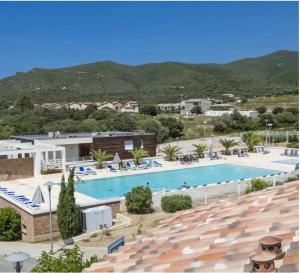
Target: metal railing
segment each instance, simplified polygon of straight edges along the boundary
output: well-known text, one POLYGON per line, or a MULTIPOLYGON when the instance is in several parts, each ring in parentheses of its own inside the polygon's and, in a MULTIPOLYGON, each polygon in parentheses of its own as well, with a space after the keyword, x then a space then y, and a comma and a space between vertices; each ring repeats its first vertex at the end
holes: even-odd
POLYGON ((62 159, 51 159, 49 160, 42 160, 41 163, 41 168, 42 170, 53 169, 62 168, 63 166, 62 159))
POLYGON ((66 158, 66 162, 68 163, 75 162, 90 162, 94 161, 93 157, 91 156, 86 156, 82 157, 76 157, 66 158))

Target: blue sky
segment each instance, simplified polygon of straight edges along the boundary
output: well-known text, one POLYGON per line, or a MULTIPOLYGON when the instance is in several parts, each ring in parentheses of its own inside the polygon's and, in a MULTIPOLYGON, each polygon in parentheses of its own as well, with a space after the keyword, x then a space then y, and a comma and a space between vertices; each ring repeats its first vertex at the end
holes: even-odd
POLYGON ((298 2, 292 2, 132 2, 128 3, 112 2, 51 2, 45 3, 25 2, 0 2, 0 77, 11 75, 19 71, 27 71, 34 67, 54 68, 104 60, 112 60, 120 63, 131 64, 139 64, 151 62, 178 61, 193 63, 202 63, 213 62, 222 63, 246 57, 259 56, 281 49, 298 50, 298 2))

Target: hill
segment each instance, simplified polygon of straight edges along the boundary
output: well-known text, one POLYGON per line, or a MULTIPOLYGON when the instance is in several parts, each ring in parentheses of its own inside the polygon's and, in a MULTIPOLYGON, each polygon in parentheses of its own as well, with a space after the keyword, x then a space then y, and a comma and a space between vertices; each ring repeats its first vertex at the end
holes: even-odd
POLYGON ((157 63, 134 66, 125 65, 107 61, 57 69, 43 69, 37 68, 25 73, 18 73, 14 76, 8 77, 0 80, 0 96, 4 99, 12 100, 21 95, 25 94, 31 97, 34 102, 84 101, 136 100, 147 103, 174 102, 186 98, 207 96, 216 98, 225 93, 232 93, 240 96, 250 97, 270 95, 298 94, 298 52, 281 50, 265 56, 240 60, 226 64, 190 64, 175 62, 157 63))

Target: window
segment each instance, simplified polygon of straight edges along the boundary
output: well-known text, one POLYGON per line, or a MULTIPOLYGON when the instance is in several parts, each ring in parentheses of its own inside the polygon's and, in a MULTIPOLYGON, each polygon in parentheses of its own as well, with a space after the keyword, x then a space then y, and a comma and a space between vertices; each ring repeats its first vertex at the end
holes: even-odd
POLYGON ((57 151, 55 152, 56 158, 57 159, 62 159, 62 156, 61 151, 57 151))
POLYGON ((124 150, 133 150, 133 141, 131 140, 125 140, 124 143, 124 150))
POLYGON ((48 154, 48 160, 53 160, 53 151, 49 151, 48 154))

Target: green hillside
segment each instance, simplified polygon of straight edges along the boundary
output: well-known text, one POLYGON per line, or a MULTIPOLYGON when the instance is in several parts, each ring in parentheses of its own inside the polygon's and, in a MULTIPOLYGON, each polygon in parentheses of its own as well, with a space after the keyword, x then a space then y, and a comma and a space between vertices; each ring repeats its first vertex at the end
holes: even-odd
POLYGON ((34 69, 25 73, 18 73, 14 76, 8 77, 0 80, 0 96, 4 99, 14 100, 18 96, 25 94, 31 97, 34 102, 84 101, 105 101, 118 100, 122 101, 135 100, 146 103, 174 102, 186 98, 207 96, 217 98, 224 93, 231 93, 241 96, 250 97, 271 95, 294 94, 298 92, 298 52, 286 51, 278 51, 271 54, 257 58, 245 59, 226 64, 190 64, 171 62, 130 66, 107 61, 58 69, 34 69))

